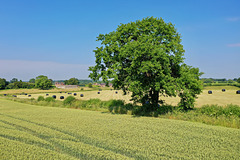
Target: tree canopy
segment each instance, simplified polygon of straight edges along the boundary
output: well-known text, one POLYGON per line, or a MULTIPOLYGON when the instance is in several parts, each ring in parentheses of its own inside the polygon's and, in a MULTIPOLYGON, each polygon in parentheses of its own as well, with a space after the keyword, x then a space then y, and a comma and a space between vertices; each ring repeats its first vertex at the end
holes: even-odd
POLYGON ((39 75, 41 76, 36 77, 35 83, 35 87, 38 88, 46 90, 44 89, 50 89, 52 86, 52 80, 48 79, 48 77, 43 75, 39 75))
POLYGON ((239 79, 238 77, 237 82, 240 83, 240 78, 239 79))
POLYGON ((202 86, 198 76, 200 76, 199 69, 188 66, 184 63, 184 51, 183 46, 181 43, 181 37, 172 23, 165 23, 162 18, 158 18, 148 17, 137 21, 119 25, 116 30, 107 34, 101 34, 97 37, 97 41, 101 41, 101 47, 98 47, 94 50, 96 59, 96 65, 88 69, 91 71, 89 77, 95 81, 101 79, 106 83, 111 80, 115 89, 122 89, 126 95, 127 91, 131 91, 132 101, 142 103, 143 105, 150 104, 145 106, 149 111, 153 111, 157 109, 159 104, 163 104, 163 100, 159 100, 159 96, 179 96, 181 99, 179 106, 184 109, 193 108, 195 97, 201 92, 202 86))
POLYGON ((29 83, 35 83, 35 79, 33 78, 32 77, 29 81, 29 83))
POLYGON ((0 89, 5 89, 6 85, 7 87, 7 83, 6 79, 2 78, 0 78, 0 89))
POLYGON ((64 83, 67 85, 78 85, 79 84, 79 80, 76 78, 70 78, 69 80, 65 80, 64 83))
POLYGON ((18 82, 18 79, 16 78, 12 78, 14 79, 10 80, 10 83, 18 82))

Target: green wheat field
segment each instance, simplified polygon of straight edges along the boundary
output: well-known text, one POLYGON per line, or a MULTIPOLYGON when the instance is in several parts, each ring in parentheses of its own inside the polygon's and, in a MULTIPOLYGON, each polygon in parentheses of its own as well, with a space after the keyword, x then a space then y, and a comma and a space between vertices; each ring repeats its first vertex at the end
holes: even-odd
POLYGON ((128 159, 229 159, 240 159, 240 131, 238 129, 207 125, 199 123, 157 118, 145 117, 135 117, 128 115, 117 115, 93 111, 89 111, 74 109, 48 107, 31 105, 15 102, 0 98, 0 160, 19 159, 108 159, 119 159, 123 160, 128 159))

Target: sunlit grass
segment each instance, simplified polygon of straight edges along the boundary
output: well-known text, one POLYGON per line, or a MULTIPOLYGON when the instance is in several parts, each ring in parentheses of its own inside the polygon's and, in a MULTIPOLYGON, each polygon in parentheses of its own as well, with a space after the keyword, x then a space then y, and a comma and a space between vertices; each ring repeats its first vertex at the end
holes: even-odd
POLYGON ((129 115, 114 115, 107 113, 60 108, 36 106, 0 99, 0 156, 4 159, 239 159, 240 134, 239 129, 230 128, 206 125, 200 123, 196 123, 148 117, 133 117, 129 115))

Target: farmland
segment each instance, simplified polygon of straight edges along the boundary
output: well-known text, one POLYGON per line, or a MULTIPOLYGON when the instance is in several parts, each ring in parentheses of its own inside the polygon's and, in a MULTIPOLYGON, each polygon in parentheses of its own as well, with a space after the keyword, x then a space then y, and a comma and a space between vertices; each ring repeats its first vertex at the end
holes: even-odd
MULTIPOLYGON (((44 96, 46 99, 46 93, 49 93, 49 96, 55 95, 57 96, 57 100, 59 100, 60 96, 64 96, 65 98, 70 95, 73 95, 73 93, 77 93, 76 99, 87 100, 97 98, 103 101, 105 101, 113 99, 123 100, 127 103, 129 103, 131 98, 130 94, 124 95, 123 95, 122 91, 118 90, 116 95, 115 90, 110 91, 112 90, 109 89, 100 91, 100 94, 97 94, 98 90, 94 89, 84 88, 83 92, 81 89, 59 90, 56 89, 47 91, 41 90, 16 90, 4 91, 0 92, 0 94, 4 94, 5 93, 10 94, 14 94, 14 93, 18 94, 18 99, 19 98, 35 98, 36 99, 40 96, 44 96), (19 95, 19 94, 23 92, 28 93, 34 93, 29 97, 27 96, 29 95, 19 95), (80 94, 84 94, 84 97, 80 97, 80 94), (72 94, 67 94, 70 93, 72 94)), ((240 90, 239 89, 238 87, 230 86, 213 86, 209 87, 206 87, 203 91, 198 97, 195 107, 200 107, 204 105, 211 104, 217 104, 221 106, 224 106, 228 104, 232 104, 239 105, 240 107, 240 95, 236 94, 236 90, 240 90), (208 94, 208 90, 212 90, 214 94, 208 94), (227 90, 224 92, 222 92, 221 88, 225 88, 227 90)), ((179 98, 177 97, 162 97, 162 96, 159 98, 165 100, 167 104, 173 105, 175 106, 179 103, 179 98)))
POLYGON ((206 125, 198 123, 146 117, 134 117, 127 115, 114 115, 106 113, 60 108, 46 107, 24 104, 10 101, 0 98, 0 155, 1 159, 31 159, 239 159, 240 145, 240 134, 239 129, 230 128, 206 125))

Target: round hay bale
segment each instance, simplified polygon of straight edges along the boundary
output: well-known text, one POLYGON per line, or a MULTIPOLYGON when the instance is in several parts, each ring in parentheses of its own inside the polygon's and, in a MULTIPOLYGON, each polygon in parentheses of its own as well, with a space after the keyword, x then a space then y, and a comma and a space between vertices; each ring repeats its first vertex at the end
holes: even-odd
POLYGON ((73 93, 69 93, 67 94, 71 94, 73 93))
POLYGON ((99 91, 102 91, 102 89, 99 89, 99 91))
POLYGON ((100 94, 100 92, 97 92, 97 94, 100 94))
POLYGON ((74 96, 78 95, 76 94, 78 93, 74 93, 74 96))
POLYGON ((55 99, 56 99, 56 95, 51 96, 55 99))
POLYGON ((49 96, 49 94, 46 94, 46 96, 49 96))
POLYGON ((4 96, 7 96, 7 94, 4 94, 4 96))
POLYGON ((31 97, 31 95, 28 95, 28 97, 31 97))
POLYGON ((222 92, 225 92, 227 90, 223 89, 222 88, 222 92))
POLYGON ((208 94, 212 94, 212 93, 211 89, 209 92, 208 90, 208 94))
POLYGON ((18 97, 15 95, 13 95, 13 97, 18 97))
POLYGON ((66 91, 65 93, 67 93, 66 91))
POLYGON ((240 94, 240 90, 239 90, 235 92, 237 93, 235 94, 240 94))
POLYGON ((64 99, 64 96, 60 96, 60 99, 64 99))
POLYGON ((61 91, 60 93, 62 93, 61 91))
POLYGON ((111 91, 113 90, 111 89, 110 89, 111 91))
POLYGON ((117 90, 115 93, 118 94, 117 90))
POLYGON ((26 92, 25 95, 28 95, 26 92))
POLYGON ((82 94, 80 94, 80 97, 84 97, 84 95, 82 94))

